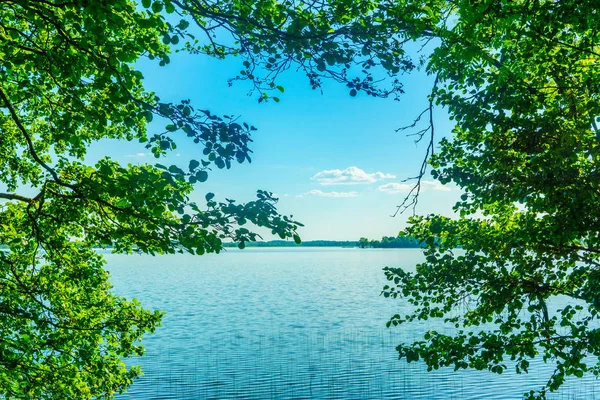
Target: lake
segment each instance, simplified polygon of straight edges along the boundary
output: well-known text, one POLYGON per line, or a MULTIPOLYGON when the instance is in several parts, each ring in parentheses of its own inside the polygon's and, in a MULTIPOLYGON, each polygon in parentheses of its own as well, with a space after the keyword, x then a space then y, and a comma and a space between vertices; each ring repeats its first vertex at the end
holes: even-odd
MULTIPOLYGON (((487 372, 444 369, 428 373, 423 363, 408 364, 398 358, 394 347, 403 341, 419 340, 424 331, 443 328, 434 322, 418 323, 389 329, 384 326, 390 316, 408 310, 401 300, 386 299, 379 294, 386 281, 382 271, 385 266, 413 267, 422 260, 421 251, 413 249, 270 248, 250 248, 245 250, 231 249, 219 255, 196 256, 186 255, 157 256, 106 255, 115 293, 129 298, 136 297, 147 308, 166 311, 162 327, 143 341, 148 353, 132 363, 142 365, 145 375, 130 387, 128 394, 119 396, 119 400, 178 399, 485 399, 521 399, 523 392, 539 388, 552 371, 540 361, 532 363, 530 375, 518 375, 513 372, 498 375, 487 372)), ((600 396, 598 381, 592 377, 568 380, 559 393, 551 395, 551 399, 591 399, 600 396)))

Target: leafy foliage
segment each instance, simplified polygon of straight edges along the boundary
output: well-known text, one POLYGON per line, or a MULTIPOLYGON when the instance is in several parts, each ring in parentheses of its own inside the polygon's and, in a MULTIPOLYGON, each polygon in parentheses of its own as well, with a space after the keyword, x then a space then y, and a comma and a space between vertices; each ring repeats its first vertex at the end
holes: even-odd
POLYGON ((174 12, 172 2, 141 2, 145 9, 128 0, 98 1, 34 2, 17 0, 4 2, 0 14, 0 174, 5 193, 0 193, 0 242, 8 248, 0 254, 0 397, 48 399, 109 398, 125 389, 141 371, 136 367, 127 367, 122 358, 143 354, 140 338, 160 325, 161 312, 144 310, 136 300, 129 301, 112 294, 102 258, 92 247, 110 245, 115 252, 170 253, 186 251, 195 254, 221 251, 224 238, 243 244, 259 236, 246 227, 249 223, 271 229, 279 237, 300 240, 295 231, 299 223, 277 213, 273 194, 259 190, 256 200, 242 205, 232 200, 218 201, 211 192, 206 194, 206 204, 195 204, 188 199, 194 186, 206 181, 212 168, 230 168, 234 162, 250 162, 251 126, 228 116, 220 117, 191 105, 186 99, 178 104, 162 102, 158 96, 143 89, 143 75, 132 64, 141 57, 148 57, 164 65, 169 62, 170 47, 183 35, 184 23, 172 27, 159 12, 174 12), (122 165, 107 157, 90 166, 84 160, 88 144, 103 139, 139 141, 160 158, 184 140, 198 144, 204 158, 190 161, 185 170, 175 165, 122 165), (156 117, 164 126, 164 130, 151 134, 149 123, 156 117))
MULTIPOLYGON (((185 45, 187 50, 219 57, 238 55, 244 57, 243 68, 233 80, 247 80, 252 82, 254 90, 259 92, 259 102, 270 99, 269 92, 284 93, 284 88, 276 83, 276 79, 284 71, 294 68, 305 73, 314 89, 320 88, 323 78, 346 84, 352 97, 361 92, 377 97, 397 96, 403 92, 398 73, 411 71, 418 67, 403 47, 417 32, 417 27, 410 21, 416 21, 422 13, 418 2, 398 10, 394 7, 382 6, 376 1, 342 1, 306 2, 290 0, 228 1, 207 2, 192 0, 172 0, 173 4, 185 14, 193 16, 194 20, 207 40, 198 39, 185 45), (217 39, 229 33, 234 37, 234 43, 229 45, 220 45, 217 39), (395 20, 398 11, 402 12, 402 19, 395 20)), ((279 101, 278 97, 272 97, 274 101, 279 101)))
POLYGON ((409 361, 423 360, 431 370, 444 366, 502 372, 508 368, 527 373, 530 359, 538 356, 555 365, 555 372, 542 389, 525 394, 529 398, 545 398, 547 392, 557 390, 568 376, 598 375, 600 348, 598 325, 598 260, 600 253, 598 214, 599 163, 597 118, 600 114, 598 99, 600 50, 597 44, 600 26, 591 1, 436 2, 440 13, 450 13, 452 18, 429 28, 438 42, 427 65, 428 71, 438 76, 431 100, 447 108, 455 123, 453 140, 442 140, 440 152, 432 158, 433 175, 443 183, 454 182, 466 192, 455 208, 459 216, 456 220, 434 215, 413 218, 406 232, 426 245, 425 260, 413 273, 390 267, 385 272, 391 283, 382 293, 387 297, 403 297, 415 306, 414 312, 390 319, 390 325, 438 317, 455 328, 454 334, 429 331, 422 340, 398 346, 399 355, 409 361))

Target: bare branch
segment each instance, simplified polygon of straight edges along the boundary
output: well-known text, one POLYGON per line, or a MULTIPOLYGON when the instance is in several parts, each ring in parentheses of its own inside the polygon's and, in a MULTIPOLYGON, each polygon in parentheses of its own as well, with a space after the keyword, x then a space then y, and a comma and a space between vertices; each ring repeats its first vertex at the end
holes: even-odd
POLYGON ((419 196, 421 189, 421 182, 427 171, 430 157, 434 155, 434 151, 435 145, 434 141, 435 137, 435 129, 433 116, 434 100, 434 94, 438 84, 439 78, 438 74, 435 79, 429 99, 429 106, 419 114, 411 124, 396 130, 398 132, 410 128, 414 128, 423 116, 428 112, 429 118, 429 123, 427 127, 419 131, 407 136, 418 136, 414 143, 419 143, 428 131, 430 134, 429 141, 418 175, 404 180, 401 182, 408 182, 416 179, 416 183, 405 197, 392 216, 393 217, 403 213, 411 207, 413 211, 413 215, 415 214, 419 196))

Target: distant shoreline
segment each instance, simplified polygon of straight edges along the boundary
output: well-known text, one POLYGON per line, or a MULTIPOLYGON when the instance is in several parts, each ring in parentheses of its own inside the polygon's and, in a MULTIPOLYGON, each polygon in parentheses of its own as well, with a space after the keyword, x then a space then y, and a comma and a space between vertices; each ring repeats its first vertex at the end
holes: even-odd
MULTIPOLYGON (((293 241, 279 240, 275 240, 271 241, 245 242, 245 248, 252 247, 348 247, 353 248, 358 246, 358 241, 335 241, 323 240, 307 241, 297 244, 293 241)), ((227 248, 238 247, 237 242, 225 242, 222 246, 227 248)))
MULTIPOLYGON (((245 248, 286 248, 309 247, 322 247, 345 248, 375 248, 379 249, 394 248, 422 248, 422 245, 414 239, 406 238, 383 237, 381 241, 377 240, 368 241, 364 237, 357 241, 317 240, 305 241, 298 244, 291 240, 278 240, 249 242, 244 242, 245 248)), ((238 242, 222 242, 223 248, 238 248, 238 242)), ((96 246, 95 249, 111 250, 113 246, 96 246)), ((0 249, 3 247, 0 244, 0 249)))
MULTIPOLYGON (((294 241, 278 240, 270 241, 246 242, 244 247, 249 248, 251 247, 256 248, 299 247, 325 247, 348 248, 418 248, 422 247, 415 242, 409 241, 402 243, 395 243, 388 246, 380 246, 378 241, 374 246, 369 245, 362 247, 358 241, 344 241, 322 240, 305 241, 297 245, 294 241)), ((223 243, 223 247, 228 248, 238 247, 237 242, 228 242, 223 243)))

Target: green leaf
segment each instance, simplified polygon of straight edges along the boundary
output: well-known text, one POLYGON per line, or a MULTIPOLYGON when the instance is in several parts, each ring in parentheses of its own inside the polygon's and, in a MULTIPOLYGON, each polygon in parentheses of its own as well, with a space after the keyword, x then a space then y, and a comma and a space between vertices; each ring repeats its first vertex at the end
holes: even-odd
POLYGON ((169 165, 168 171, 172 173, 173 174, 180 175, 184 175, 185 173, 183 170, 175 165, 171 165, 170 167, 169 165))
POLYGON ((192 171, 199 167, 200 164, 201 163, 196 160, 192 159, 189 163, 189 170, 192 171))
POLYGON ((144 111, 143 116, 144 114, 144 118, 148 121, 146 122, 152 122, 153 118, 153 113, 150 111, 144 111))
POLYGON ((152 11, 156 13, 158 13, 162 11, 163 7, 163 5, 161 1, 154 1, 152 4, 152 11))
POLYGON ((196 174, 196 178, 197 178, 199 182, 206 182, 208 178, 208 174, 207 172, 202 170, 203 171, 198 171, 196 174))

